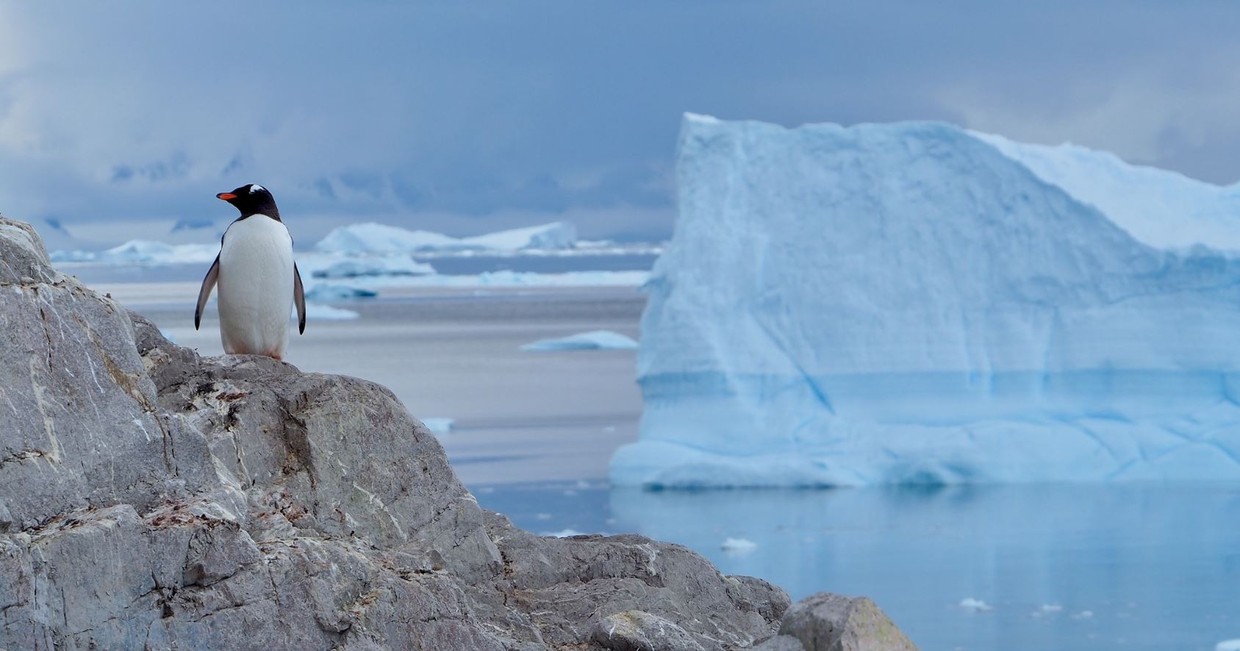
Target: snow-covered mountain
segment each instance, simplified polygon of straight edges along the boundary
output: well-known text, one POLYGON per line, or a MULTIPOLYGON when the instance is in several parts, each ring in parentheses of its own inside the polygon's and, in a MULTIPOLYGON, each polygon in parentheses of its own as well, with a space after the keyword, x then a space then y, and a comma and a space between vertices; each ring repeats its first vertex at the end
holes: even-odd
POLYGON ((767 124, 687 116, 678 148, 679 215, 673 240, 656 265, 643 321, 638 373, 645 403, 639 442, 620 449, 612 460, 612 482, 624 485, 838 485, 1023 481, 1240 478, 1240 262, 1225 250, 1238 249, 1226 205, 1235 190, 1201 184, 1164 171, 1128 166, 1112 156, 1071 147, 1043 148, 1020 145, 941 124, 812 125, 790 130, 767 124))

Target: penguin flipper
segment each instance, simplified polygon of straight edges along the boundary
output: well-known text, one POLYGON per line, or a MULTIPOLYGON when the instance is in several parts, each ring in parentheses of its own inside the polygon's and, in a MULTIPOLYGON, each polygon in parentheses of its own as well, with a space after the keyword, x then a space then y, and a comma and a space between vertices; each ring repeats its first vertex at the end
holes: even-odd
POLYGON ((297 311, 298 317, 299 334, 304 334, 306 319, 306 310, 303 285, 296 263, 293 264, 294 277, 294 299, 297 311))
POLYGON ((196 309, 194 317, 195 330, 199 329, 202 313, 209 297, 217 282, 219 273, 219 254, 216 258, 203 280, 197 300, 196 309))

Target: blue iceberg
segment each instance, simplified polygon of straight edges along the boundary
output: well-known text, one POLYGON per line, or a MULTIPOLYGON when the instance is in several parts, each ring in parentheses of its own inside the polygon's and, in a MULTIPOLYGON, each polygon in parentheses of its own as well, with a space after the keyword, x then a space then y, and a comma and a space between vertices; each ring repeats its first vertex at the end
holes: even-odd
POLYGON ((1236 189, 1175 181, 1186 211, 1161 214, 1122 196, 1147 191, 1151 179, 1184 178, 1101 155, 1109 185, 1085 200, 1054 178, 1078 178, 1094 159, 1066 148, 1077 175, 1055 172, 1055 148, 1037 150, 941 124, 779 126, 687 115, 681 134, 677 166, 679 215, 672 241, 652 272, 638 358, 638 378, 645 404, 639 440, 618 450, 610 465, 613 484, 648 486, 812 486, 1005 482, 1240 479, 1240 269, 1219 224, 1240 231, 1240 217, 1199 206, 1226 206, 1236 199, 1236 189), (1105 205, 1141 208, 1132 214, 1104 213, 1105 205))

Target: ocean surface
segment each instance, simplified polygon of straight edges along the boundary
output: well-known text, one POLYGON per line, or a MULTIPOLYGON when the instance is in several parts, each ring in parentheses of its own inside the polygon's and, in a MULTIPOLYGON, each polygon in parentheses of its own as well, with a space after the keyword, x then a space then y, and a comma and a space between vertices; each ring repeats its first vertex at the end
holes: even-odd
MULTIPOLYGON (((633 532, 685 545, 709 557, 724 573, 760 576, 786 589, 796 599, 823 590, 872 597, 923 650, 1095 651, 1115 649, 1212 650, 1223 640, 1240 638, 1240 486, 1214 484, 993 486, 906 490, 890 489, 672 491, 612 490, 607 483, 607 463, 614 448, 636 439, 642 401, 634 379, 635 350, 523 352, 521 344, 603 328, 636 338, 644 297, 636 288, 528 287, 517 289, 454 287, 381 290, 377 298, 331 304, 358 313, 352 320, 311 320, 304 335, 291 338, 287 361, 306 371, 349 374, 389 386, 417 418, 451 418, 454 427, 440 437, 456 471, 484 507, 505 513, 520 527, 548 535, 633 532)), ((206 264, 160 267, 75 267, 67 270, 151 318, 174 340, 207 355, 221 354, 213 308, 199 331, 192 326, 193 302, 206 264)), ((599 270, 598 261, 571 258, 463 259, 459 268, 432 261, 443 272, 599 270)), ((613 269, 649 268, 649 259, 611 262, 613 269)))
POLYGON ((872 597, 922 650, 1100 651, 1128 649, 1213 651, 1217 643, 1240 635, 1240 487, 1215 485, 1033 485, 904 490, 896 489, 651 491, 611 489, 602 481, 470 486, 483 506, 505 513, 522 528, 551 536, 582 532, 634 532, 687 546, 708 557, 723 573, 759 576, 784 587, 795 600, 822 590, 872 597))

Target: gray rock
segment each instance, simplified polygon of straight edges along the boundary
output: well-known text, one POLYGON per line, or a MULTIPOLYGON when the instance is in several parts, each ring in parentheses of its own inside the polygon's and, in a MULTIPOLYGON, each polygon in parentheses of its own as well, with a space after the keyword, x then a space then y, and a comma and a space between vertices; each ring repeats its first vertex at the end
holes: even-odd
POLYGON ((593 628, 592 640, 612 651, 705 651, 704 647, 680 627, 666 619, 640 610, 631 610, 603 617, 593 628))
POLYGON ((0 217, 0 325, 7 336, 0 350, 0 648, 46 649, 106 648, 567 649, 613 648, 730 649, 769 645, 790 602, 783 591, 757 578, 724 576, 689 549, 636 536, 543 538, 515 528, 503 516, 486 512, 456 479, 437 440, 382 386, 353 378, 307 373, 269 358, 246 356, 203 358, 166 340, 154 325, 50 267, 44 247, 29 225, 0 217))
POLYGON ((753 647, 753 651, 805 651, 805 647, 797 638, 785 635, 777 635, 766 640, 753 647))
POLYGON ((781 637, 790 636, 798 639, 806 651, 916 651, 916 647, 869 598, 861 597, 848 597, 820 592, 794 605, 784 615, 779 631, 781 637))

